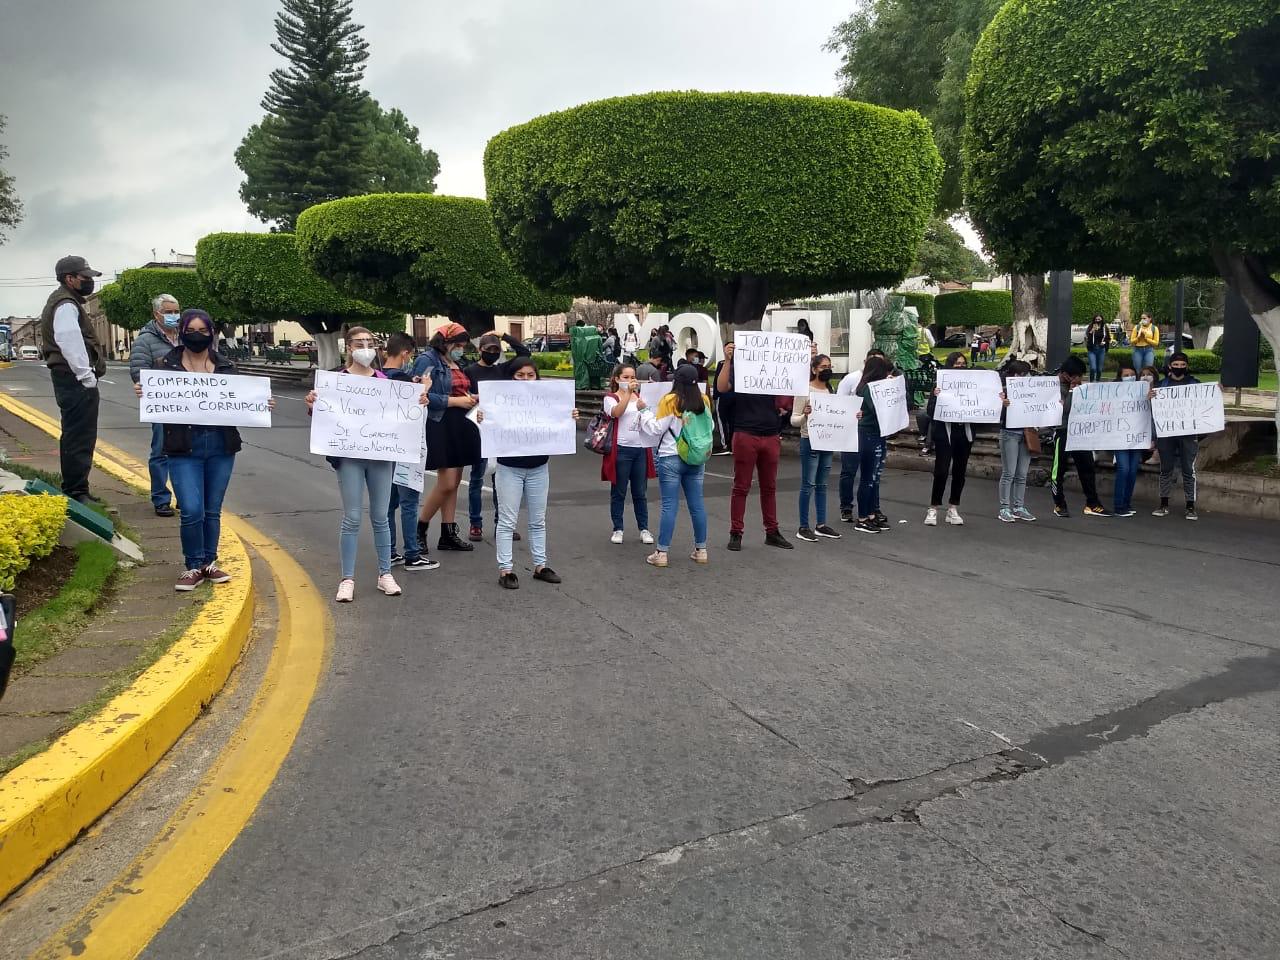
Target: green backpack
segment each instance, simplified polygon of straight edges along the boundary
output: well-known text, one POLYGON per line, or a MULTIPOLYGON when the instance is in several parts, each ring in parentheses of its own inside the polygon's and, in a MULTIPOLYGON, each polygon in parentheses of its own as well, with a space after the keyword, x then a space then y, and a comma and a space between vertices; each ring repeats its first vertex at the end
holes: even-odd
POLYGON ((705 408, 701 414, 683 414, 683 428, 676 439, 677 452, 682 461, 690 465, 696 466, 705 464, 709 458, 713 448, 714 422, 710 411, 705 408))

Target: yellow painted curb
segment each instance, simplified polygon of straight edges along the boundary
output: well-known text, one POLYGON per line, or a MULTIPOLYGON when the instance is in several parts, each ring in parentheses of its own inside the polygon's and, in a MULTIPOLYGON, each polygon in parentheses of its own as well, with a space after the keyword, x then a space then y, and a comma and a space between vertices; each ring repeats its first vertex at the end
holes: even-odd
MULTIPOLYGON (((242 651, 252 623, 253 593, 248 554, 238 535, 230 534, 221 546, 220 561, 233 578, 228 584, 215 586, 197 622, 150 668, 97 715, 76 727, 46 750, 0 779, 0 900, 16 889, 131 789, 168 750, 223 686, 242 651)), ((58 425, 43 414, 0 391, 0 406, 58 437, 58 425)), ((99 454, 94 458, 100 468, 146 491, 150 482, 139 472, 99 454)))

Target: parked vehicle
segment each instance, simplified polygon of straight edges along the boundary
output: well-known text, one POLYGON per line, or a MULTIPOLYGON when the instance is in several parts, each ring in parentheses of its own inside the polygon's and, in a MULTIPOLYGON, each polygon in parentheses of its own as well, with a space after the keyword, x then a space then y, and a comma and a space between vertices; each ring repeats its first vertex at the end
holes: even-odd
POLYGON ((32 345, 25 345, 19 348, 19 359, 29 361, 38 361, 43 358, 39 349, 32 345))
POLYGON ((959 332, 946 336, 937 342, 937 347, 964 348, 968 347, 971 338, 967 333, 959 332))
POLYGON ((532 337, 526 344, 532 352, 552 352, 569 351, 571 344, 571 340, 569 334, 549 334, 532 337))

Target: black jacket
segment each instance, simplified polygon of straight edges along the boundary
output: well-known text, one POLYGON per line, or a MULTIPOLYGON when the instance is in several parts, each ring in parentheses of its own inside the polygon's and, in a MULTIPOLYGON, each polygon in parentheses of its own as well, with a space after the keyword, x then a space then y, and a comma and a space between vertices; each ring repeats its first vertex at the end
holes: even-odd
MULTIPOLYGON (((163 424, 163 451, 168 456, 181 456, 190 455, 192 447, 191 433, 192 425, 180 424, 163 424)), ((156 369, 179 371, 183 370, 182 359, 184 348, 179 346, 174 348, 155 364, 156 369)), ((229 426, 217 428, 222 430, 227 454, 235 454, 241 450, 242 442, 237 428, 229 426)), ((237 368, 232 362, 216 352, 210 351, 210 357, 214 364, 214 372, 220 374, 237 374, 237 368)))

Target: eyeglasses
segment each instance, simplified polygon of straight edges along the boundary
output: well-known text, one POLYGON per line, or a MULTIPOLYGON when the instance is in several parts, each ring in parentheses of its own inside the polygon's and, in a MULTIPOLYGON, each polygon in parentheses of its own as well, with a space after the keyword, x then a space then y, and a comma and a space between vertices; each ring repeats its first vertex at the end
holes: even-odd
POLYGON ((349 345, 353 347, 372 347, 376 346, 376 341, 369 339, 358 339, 350 341, 349 345))

